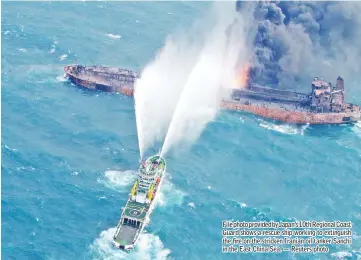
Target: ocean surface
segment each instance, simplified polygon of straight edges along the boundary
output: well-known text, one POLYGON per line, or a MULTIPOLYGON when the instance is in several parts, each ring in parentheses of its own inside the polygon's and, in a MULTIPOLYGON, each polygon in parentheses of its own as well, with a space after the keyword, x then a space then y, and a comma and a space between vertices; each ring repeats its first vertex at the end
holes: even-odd
MULTIPOLYGON (((222 111, 207 127, 200 138, 188 149, 183 149, 169 154, 166 180, 158 206, 152 214, 151 221, 134 252, 126 254, 114 248, 110 242, 137 171, 139 157, 133 99, 121 95, 84 90, 73 86, 63 78, 63 66, 70 63, 99 64, 139 70, 149 62, 164 42, 167 35, 175 30, 187 28, 198 17, 204 15, 210 2, 51 2, 2 2, 2 141, 1 146, 2 198, 2 259, 325 259, 361 259, 361 124, 334 126, 298 126, 274 123, 248 114, 222 111), (331 246, 329 254, 221 254, 221 221, 229 219, 244 221, 271 220, 340 220, 353 222, 353 244, 349 246, 331 246)), ((351 101, 361 104, 360 91, 346 97, 351 101)))

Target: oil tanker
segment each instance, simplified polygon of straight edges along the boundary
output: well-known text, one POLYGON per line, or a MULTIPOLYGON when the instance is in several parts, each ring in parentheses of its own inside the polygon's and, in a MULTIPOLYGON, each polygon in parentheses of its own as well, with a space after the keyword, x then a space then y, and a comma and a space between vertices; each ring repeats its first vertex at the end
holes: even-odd
MULTIPOLYGON (((316 77, 311 84, 311 93, 307 94, 265 87, 254 84, 250 84, 245 88, 234 88, 229 99, 222 100, 221 107, 225 109, 232 110, 245 111, 266 118, 278 121, 296 124, 336 124, 353 123, 361 120, 361 112, 359 106, 345 102, 344 97, 344 80, 339 76, 334 85, 316 77)), ((134 94, 134 84, 141 74, 125 69, 100 66, 84 66, 76 64, 65 66, 64 69, 66 76, 72 83, 82 87, 109 92, 116 92, 131 96, 134 94)))

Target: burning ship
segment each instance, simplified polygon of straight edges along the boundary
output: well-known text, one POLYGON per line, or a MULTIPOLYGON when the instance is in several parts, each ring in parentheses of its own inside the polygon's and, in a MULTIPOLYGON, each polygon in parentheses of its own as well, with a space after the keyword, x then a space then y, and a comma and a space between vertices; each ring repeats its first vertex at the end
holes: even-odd
POLYGON ((139 239, 139 237, 145 226, 149 221, 149 217, 155 205, 163 179, 166 168, 166 163, 163 157, 157 155, 149 157, 140 167, 138 178, 132 188, 126 205, 122 213, 113 238, 113 244, 118 248, 125 251, 131 251, 135 246, 139 239))
MULTIPOLYGON (((310 94, 281 90, 260 86, 253 84, 249 85, 245 88, 233 88, 231 98, 222 101, 221 107, 230 110, 246 111, 260 116, 266 118, 278 121, 296 124, 334 124, 353 123, 361 120, 361 112, 359 106, 345 102, 344 97, 344 80, 340 77, 337 78, 336 85, 333 85, 316 77, 312 82, 312 88, 310 94)), ((68 65, 64 68, 66 75, 72 83, 86 88, 110 92, 116 92, 131 96, 134 94, 134 83, 141 75, 129 70, 116 68, 96 66, 68 65)))

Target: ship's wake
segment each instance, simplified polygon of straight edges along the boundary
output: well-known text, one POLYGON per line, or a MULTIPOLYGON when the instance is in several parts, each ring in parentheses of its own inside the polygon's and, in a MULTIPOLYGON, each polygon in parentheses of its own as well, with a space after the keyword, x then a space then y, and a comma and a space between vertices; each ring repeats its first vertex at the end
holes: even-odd
POLYGON ((263 120, 259 119, 260 123, 259 125, 264 128, 281 133, 291 135, 295 135, 297 134, 304 135, 305 131, 309 126, 308 124, 300 126, 289 124, 279 124, 267 122, 263 120))
POLYGON ((115 226, 114 228, 110 228, 101 232, 98 238, 97 237, 90 246, 90 257, 93 259, 111 260, 116 259, 155 259, 159 260, 168 259, 170 256, 171 251, 169 249, 165 248, 162 242, 158 236, 152 234, 146 233, 141 234, 135 250, 130 253, 124 252, 114 247, 112 243, 113 236, 116 230, 115 226))
POLYGON ((65 78, 64 75, 60 75, 56 77, 56 81, 59 82, 66 82, 67 80, 66 76, 65 78))

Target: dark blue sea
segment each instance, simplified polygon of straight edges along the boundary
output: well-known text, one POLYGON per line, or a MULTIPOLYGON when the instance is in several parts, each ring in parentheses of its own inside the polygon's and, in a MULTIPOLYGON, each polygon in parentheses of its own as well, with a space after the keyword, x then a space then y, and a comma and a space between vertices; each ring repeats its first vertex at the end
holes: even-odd
MULTIPOLYGON (((202 135, 189 149, 171 153, 167 158, 167 177, 158 206, 152 214, 151 221, 134 252, 126 254, 114 248, 110 242, 138 168, 139 154, 133 99, 122 95, 90 91, 75 87, 63 79, 63 66, 72 63, 107 65, 139 70, 149 62, 164 43, 167 35, 177 29, 185 28, 205 13, 210 4, 209 2, 2 2, 2 114, 1 159, 2 187, 1 201, 2 215, 2 259, 230 259, 361 259, 361 125, 321 126, 297 126, 272 122, 248 114, 222 111, 206 128, 202 135), (329 254, 221 254, 221 221, 229 219, 243 221, 276 220, 353 221, 353 244, 346 246, 330 246, 329 254)), ((361 93, 356 91, 354 96, 345 97, 361 105, 361 93)))

